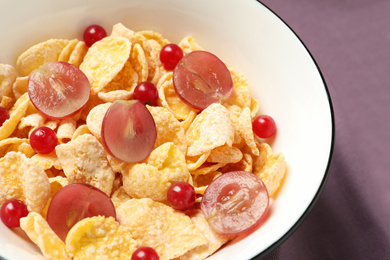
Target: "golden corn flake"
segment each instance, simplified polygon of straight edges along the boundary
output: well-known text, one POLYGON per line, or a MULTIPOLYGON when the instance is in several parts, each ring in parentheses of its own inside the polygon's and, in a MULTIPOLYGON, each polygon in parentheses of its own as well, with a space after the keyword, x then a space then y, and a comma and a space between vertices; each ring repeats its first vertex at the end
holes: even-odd
POLYGON ((71 183, 80 182, 89 184, 96 187, 110 196, 115 176, 114 172, 109 164, 104 147, 98 140, 97 138, 89 134, 84 134, 65 144, 57 145, 55 149, 59 161, 70 184, 71 183))
POLYGON ((165 143, 169 142, 173 142, 182 153, 186 154, 187 150, 187 146, 185 136, 185 132, 181 124, 173 115, 170 111, 162 107, 148 106, 147 107, 154 119, 155 125, 156 125, 157 137, 155 144, 155 148, 165 143))
POLYGON ((182 255, 189 251, 208 242, 192 222, 190 218, 182 212, 176 210, 162 203, 156 202, 150 199, 132 199, 120 205, 117 209, 117 218, 120 224, 128 227, 129 231, 138 244, 154 248, 158 254, 161 260, 173 259, 182 255))
POLYGON ((195 170, 191 171, 191 175, 193 175, 195 179, 199 176, 202 175, 206 175, 211 173, 212 172, 216 171, 222 167, 223 167, 227 164, 225 163, 215 163, 217 164, 204 163, 203 165, 195 170))
POLYGON ((71 140, 76 129, 76 125, 77 123, 73 118, 69 117, 70 118, 65 118, 60 121, 57 131, 57 136, 59 143, 66 143, 70 141, 71 140))
POLYGON ((20 223, 21 229, 25 231, 28 236, 40 249, 43 255, 47 258, 53 260, 66 260, 71 258, 67 253, 65 249, 65 245, 63 241, 58 237, 50 227, 46 220, 39 214, 34 212, 30 212, 27 217, 21 218, 20 223))
POLYGON ((133 239, 131 234, 126 227, 120 226, 113 217, 95 216, 97 217, 86 218, 78 222, 72 227, 67 236, 65 242, 65 246, 66 250, 70 256, 74 257, 74 260, 87 260, 91 259, 112 260, 129 260, 136 249, 136 241, 133 239))
POLYGON ((231 95, 225 103, 224 106, 236 105, 242 108, 248 107, 250 108, 252 103, 252 99, 250 90, 247 78, 241 73, 233 68, 229 68, 229 70, 231 74, 233 82, 233 90, 231 95))
POLYGON ((280 153, 274 154, 271 147, 265 143, 259 143, 258 146, 260 153, 260 155, 254 158, 253 172, 260 177, 266 186, 269 194, 269 196, 273 196, 276 192, 280 186, 285 174, 286 170, 286 164, 285 160, 284 155, 280 153))
POLYGON ((239 117, 237 122, 233 123, 236 128, 236 130, 241 136, 243 138, 253 154, 255 155, 259 155, 259 151, 256 145, 255 137, 252 128, 251 113, 250 109, 246 107, 247 108, 244 108, 239 117))
POLYGON ((133 66, 134 70, 138 75, 138 82, 143 82, 147 80, 148 74, 148 66, 147 61, 144 50, 142 48, 140 44, 136 43, 135 45, 134 43, 130 56, 130 61, 133 66))
POLYGON ((123 25, 122 23, 118 23, 114 25, 112 29, 111 36, 121 36, 126 38, 131 42, 132 46, 136 44, 140 44, 145 50, 145 43, 146 39, 143 35, 136 33, 123 25))
POLYGON ((58 61, 68 62, 71 55, 74 49, 79 41, 78 39, 72 39, 74 40, 70 40, 66 46, 63 49, 60 54, 58 58, 58 61))
POLYGON ((225 166, 221 168, 222 173, 223 172, 238 171, 243 171, 252 172, 253 166, 253 158, 251 154, 247 153, 243 153, 242 159, 239 162, 235 163, 229 163, 225 166))
POLYGON ((199 232, 206 238, 207 242, 206 244, 195 248, 189 251, 185 254, 176 260, 202 260, 206 258, 212 254, 216 251, 223 245, 231 239, 232 237, 215 232, 209 225, 207 220, 201 210, 197 209, 198 210, 190 210, 185 213, 189 216, 199 232))
POLYGON ((125 90, 114 90, 106 92, 102 91, 98 93, 98 97, 104 102, 108 102, 112 103, 116 101, 117 100, 128 100, 132 98, 133 94, 132 92, 125 90))
POLYGON ((145 163, 134 164, 123 176, 123 185, 126 192, 131 196, 135 198, 150 198, 156 201, 166 202, 167 198, 167 192, 172 183, 181 181, 184 182, 192 183, 192 179, 187 167, 184 156, 180 151, 173 143, 169 142, 164 144, 153 150, 149 157, 147 159, 145 163))
POLYGON ((164 107, 173 113, 175 117, 179 120, 184 120, 188 117, 190 113, 194 113, 194 110, 191 108, 184 102, 180 99, 175 90, 173 85, 172 76, 172 72, 168 72, 161 77, 156 86, 158 90, 159 96, 159 103, 164 107))
POLYGON ((0 99, 4 96, 12 97, 12 87, 17 77, 17 73, 15 68, 10 65, 4 64, 0 64, 0 99))
POLYGON ((209 106, 200 113, 193 121, 186 133, 186 137, 188 146, 187 155, 190 156, 196 156, 218 147, 226 145, 231 146, 234 139, 234 129, 231 122, 229 114, 226 108, 218 103, 214 103, 209 106))
POLYGON ((208 158, 207 159, 208 162, 215 163, 226 163, 224 164, 231 163, 236 163, 240 161, 242 159, 243 155, 240 149, 239 149, 235 147, 224 145, 226 146, 221 146, 216 148, 212 150, 208 158))
POLYGON ((0 128, 0 140, 2 140, 10 136, 14 131, 20 121, 24 115, 28 107, 29 103, 29 98, 27 93, 24 94, 18 99, 13 107, 9 112, 10 114, 10 118, 4 122, 2 126, 0 128))
POLYGON ((196 194, 200 194, 203 195, 205 190, 207 187, 211 182, 222 174, 220 171, 212 171, 207 174, 199 175, 198 174, 194 180, 194 186, 196 194))
POLYGON ((29 211, 31 211, 40 213, 46 205, 50 195, 50 184, 47 176, 43 169, 24 155, 23 153, 17 152, 10 152, 0 159, 0 186, 2 187, 0 190, 0 205, 11 199, 18 199, 22 201, 26 204, 29 211))
POLYGON ((200 155, 192 157, 187 156, 186 158, 187 166, 189 170, 189 171, 193 171, 197 169, 203 165, 203 163, 205 163, 211 152, 211 150, 200 155))
POLYGON ((85 124, 78 126, 73 134, 72 139, 76 139, 79 136, 85 134, 92 134, 87 125, 85 124))
POLYGON ((90 132, 99 140, 101 140, 101 130, 103 119, 106 113, 106 112, 111 105, 111 103, 106 103, 95 106, 88 114, 86 121, 86 124, 90 132))
POLYGON ((10 137, 12 138, 7 138, 3 140, 0 141, 0 156, 3 157, 9 150, 10 146, 15 145, 15 144, 18 145, 22 143, 29 143, 29 140, 26 138, 10 137))
POLYGON ((99 92, 98 94, 101 99, 106 102, 112 102, 116 100, 108 100, 107 97, 112 92, 118 92, 118 91, 127 93, 128 97, 132 97, 131 96, 135 88, 139 81, 139 76, 133 67, 135 65, 131 62, 130 58, 124 65, 122 69, 116 76, 102 91, 103 93, 99 92))
POLYGON ((77 67, 79 67, 83 60, 88 50, 88 48, 85 43, 84 41, 79 41, 74 48, 69 58, 68 63, 69 63, 77 67))
POLYGON ((64 48, 69 42, 69 40, 63 39, 49 39, 48 41, 42 42, 31 47, 21 54, 18 58, 16 63, 16 67, 21 76, 27 76, 34 70, 45 63, 53 61, 57 61, 61 53, 64 48))
POLYGON ((124 186, 122 186, 120 187, 114 191, 111 197, 111 199, 115 207, 116 208, 117 208, 122 204, 131 199, 133 198, 127 194, 124 188, 124 186))
POLYGON ((36 128, 43 126, 47 117, 44 116, 40 113, 35 113, 26 116, 22 118, 18 126, 18 129, 21 130, 25 129, 29 134, 30 132, 36 128))
POLYGON ((178 45, 183 51, 184 55, 185 55, 191 52, 199 50, 203 50, 203 48, 197 43, 195 39, 189 36, 187 36, 180 41, 178 45))
POLYGON ((1 107, 7 110, 11 109, 11 108, 14 104, 15 103, 15 99, 7 96, 3 96, 1 99, 0 106, 1 107))
POLYGON ((35 154, 35 155, 31 157, 31 160, 38 164, 42 169, 47 170, 52 169, 50 168, 62 169, 62 166, 61 166, 55 153, 56 152, 51 152, 53 153, 45 154, 35 154))
POLYGON ((28 140, 24 141, 26 142, 16 143, 14 143, 10 145, 6 151, 6 153, 13 151, 15 152, 19 152, 23 153, 26 157, 30 158, 31 157, 35 154, 36 154, 35 150, 32 148, 28 140))
POLYGON ((19 98, 25 93, 27 92, 27 88, 28 76, 23 76, 25 77, 17 77, 12 87, 13 93, 15 97, 16 98, 18 99, 19 98))
POLYGON ((90 81, 91 85, 91 89, 93 93, 96 93, 103 89, 120 72, 128 59, 130 54, 131 44, 128 39, 121 37, 106 37, 91 46, 85 56, 83 61, 80 66, 80 68, 86 75, 90 81))

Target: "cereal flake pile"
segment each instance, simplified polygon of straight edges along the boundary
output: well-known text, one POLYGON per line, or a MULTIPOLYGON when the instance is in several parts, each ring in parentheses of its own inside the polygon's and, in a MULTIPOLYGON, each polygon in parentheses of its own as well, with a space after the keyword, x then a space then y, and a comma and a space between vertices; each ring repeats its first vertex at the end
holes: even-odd
MULTIPOLYGON (((195 110, 182 101, 175 92, 172 80, 172 71, 165 70, 159 59, 160 49, 171 42, 158 33, 151 31, 134 32, 120 23, 113 26, 111 34, 88 48, 81 39, 50 39, 33 46, 19 56, 15 67, 0 63, 0 106, 9 111, 10 117, 0 128, 0 205, 11 199, 18 199, 24 202, 30 212, 27 217, 21 219, 21 228, 39 248, 44 256, 49 259, 129 259, 138 246, 149 246, 155 249, 161 259, 205 259, 234 237, 214 232, 198 207, 183 212, 172 209, 167 202, 167 190, 171 184, 180 181, 188 182, 194 186, 199 203, 206 188, 211 181, 226 172, 237 170, 252 172, 263 180, 271 197, 275 195, 285 174, 286 164, 283 154, 273 152, 270 146, 255 136, 252 130, 252 121, 258 112, 258 103, 251 95, 248 82, 244 75, 229 67, 233 81, 233 93, 224 104, 213 104, 202 111, 195 110), (157 139, 153 150, 144 162, 132 164, 119 161, 106 152, 102 144, 101 129, 103 118, 112 101, 131 99, 136 85, 144 81, 152 82, 158 89, 158 106, 147 106, 155 121, 157 132, 157 139), (70 63, 81 69, 89 79, 91 86, 91 96, 86 106, 77 114, 61 120, 47 118, 32 105, 27 92, 27 81, 30 73, 44 63, 50 61, 62 61, 70 63), (112 198, 117 214, 117 219, 98 216, 81 220, 71 229, 65 241, 60 240, 46 222, 47 209, 51 199, 57 191, 68 184, 80 182, 94 185, 112 198), (36 127, 46 126, 56 131, 59 142, 53 153, 38 155, 30 145, 29 135, 36 127)), ((178 43, 185 55, 202 47, 191 37, 185 37, 178 43)))

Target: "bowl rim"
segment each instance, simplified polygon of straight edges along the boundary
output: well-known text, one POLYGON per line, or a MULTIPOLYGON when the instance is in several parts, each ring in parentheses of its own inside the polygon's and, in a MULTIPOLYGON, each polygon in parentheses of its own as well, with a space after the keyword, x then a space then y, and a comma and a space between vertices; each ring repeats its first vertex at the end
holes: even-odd
POLYGON ((323 191, 329 176, 333 160, 334 155, 335 141, 336 128, 335 123, 335 117, 334 110, 330 93, 329 89, 326 82, 323 74, 320 68, 313 55, 303 41, 287 22, 279 15, 273 10, 265 4, 258 0, 254 0, 262 5, 282 22, 294 35, 302 45, 310 57, 317 70, 322 81, 325 89, 329 106, 330 112, 332 130, 331 133, 331 141, 327 166, 325 170, 323 178, 319 187, 315 195, 309 205, 296 222, 286 233, 275 242, 266 249, 251 259, 252 260, 259 260, 263 258, 285 242, 300 226, 311 212, 318 200, 323 191))

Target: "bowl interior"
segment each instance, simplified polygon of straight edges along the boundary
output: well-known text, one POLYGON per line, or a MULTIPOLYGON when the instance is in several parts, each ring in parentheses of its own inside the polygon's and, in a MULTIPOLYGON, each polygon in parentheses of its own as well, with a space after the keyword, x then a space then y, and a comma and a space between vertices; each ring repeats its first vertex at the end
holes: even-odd
MULTIPOLYGON (((276 121, 278 128, 277 136, 272 142, 273 151, 284 153, 288 166, 288 170, 282 187, 273 201, 268 219, 257 231, 235 240, 214 255, 209 259, 249 259, 268 249, 286 235, 302 217, 310 206, 323 185, 329 165, 333 146, 334 132, 332 109, 326 87, 315 63, 304 46, 293 32, 272 12, 255 0, 202 0, 198 1, 180 0, 134 0, 128 1, 122 0, 100 1, 77 0, 59 1, 39 0, 37 1, 25 1, 22 9, 16 0, 2 3, 3 14, 0 18, 0 62, 15 65, 16 58, 20 53, 33 44, 52 38, 81 38, 82 29, 93 22, 103 25, 109 32, 113 24, 120 22, 132 30, 155 30, 173 42, 177 42, 187 35, 193 36, 203 48, 215 54, 232 67, 244 73, 248 78, 253 95, 260 102, 260 113, 271 115, 276 121)), ((44 259, 37 248, 16 235, 0 223, 0 256, 10 259, 44 259)))

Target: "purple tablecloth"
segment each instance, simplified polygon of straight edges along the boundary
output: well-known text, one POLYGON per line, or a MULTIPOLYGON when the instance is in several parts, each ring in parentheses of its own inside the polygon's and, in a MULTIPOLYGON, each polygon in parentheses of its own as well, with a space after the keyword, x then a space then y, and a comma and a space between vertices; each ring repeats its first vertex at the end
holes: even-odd
POLYGON ((267 256, 266 260, 283 259, 390 259, 390 102, 390 0, 260 0, 286 22, 305 44, 318 64, 323 74, 331 96, 335 114, 336 130, 336 138, 333 163, 327 183, 313 210, 299 227, 286 241, 267 256))

